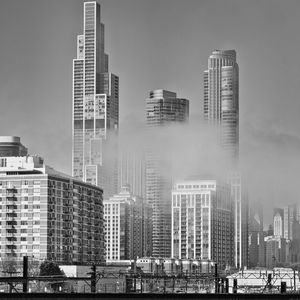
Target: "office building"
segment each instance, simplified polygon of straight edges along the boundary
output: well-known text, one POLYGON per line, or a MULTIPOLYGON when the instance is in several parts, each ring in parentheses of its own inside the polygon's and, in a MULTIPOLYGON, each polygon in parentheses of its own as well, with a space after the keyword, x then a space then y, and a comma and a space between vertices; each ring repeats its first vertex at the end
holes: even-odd
POLYGON ((150 207, 144 204, 142 199, 131 194, 128 186, 124 186, 119 194, 115 195, 108 200, 104 201, 105 234, 106 244, 106 260, 128 260, 149 255, 151 248, 151 211, 150 207))
POLYGON ((257 201, 258 202, 251 203, 249 211, 249 267, 251 268, 259 266, 265 266, 264 253, 264 245, 263 222, 263 208, 262 203, 257 201))
POLYGON ((26 156, 28 153, 28 151, 26 147, 21 144, 20 137, 12 136, 0 136, 0 157, 17 156, 26 156))
POLYGON ((283 230, 284 228, 284 213, 283 209, 277 208, 275 208, 274 211, 273 220, 274 236, 283 238, 284 234, 283 230))
POLYGON ((221 144, 228 154, 229 158, 238 158, 239 154, 239 69, 236 60, 236 50, 214 50, 208 60, 208 69, 204 73, 204 116, 207 121, 216 127, 219 133, 221 144))
POLYGON ((288 240, 293 240, 297 234, 297 228, 296 224, 299 223, 296 218, 297 216, 297 205, 295 204, 291 205, 288 205, 284 206, 283 211, 283 237, 288 240))
POLYGON ((119 154, 118 175, 118 188, 120 191, 123 186, 129 185, 132 194, 141 197, 145 200, 145 174, 146 170, 145 161, 145 156, 144 149, 122 149, 119 154))
POLYGON ((232 216, 230 193, 230 185, 221 183, 215 180, 194 180, 192 181, 181 181, 176 183, 172 192, 172 257, 184 259, 195 259, 212 260, 216 262, 221 269, 225 269, 225 266, 233 266, 233 239, 232 216))
POLYGON ((281 265, 286 262, 286 248, 287 248, 285 239, 279 236, 267 236, 269 237, 265 237, 266 257, 266 267, 269 268, 273 268, 281 265))
POLYGON ((100 14, 101 10, 100 4, 96 1, 84 2, 84 29, 83 34, 77 37, 77 58, 73 60, 73 151, 72 166, 73 176, 88 183, 103 187, 104 191, 104 196, 107 198, 117 192, 117 156, 116 137, 118 132, 119 120, 119 80, 117 76, 109 72, 108 63, 108 56, 104 51, 104 24, 102 23, 100 14))
MULTIPOLYGON (((153 250, 152 255, 155 257, 170 257, 171 253, 171 193, 172 187, 171 178, 164 172, 163 167, 166 163, 165 158, 162 157, 160 152, 154 146, 147 149, 146 156, 146 200, 148 204, 152 206, 153 212, 153 231, 152 242, 153 250)), ((150 92, 150 95, 146 102, 146 119, 148 130, 155 136, 161 130, 162 126, 187 122, 189 114, 189 101, 185 99, 177 98, 176 93, 164 90, 155 90, 150 92)))
POLYGON ((234 170, 229 170, 228 181, 231 185, 231 190, 234 214, 233 218, 234 222, 234 236, 235 242, 234 257, 235 265, 238 269, 248 265, 248 203, 245 182, 242 178, 242 174, 238 170, 239 148, 239 68, 236 59, 236 50, 214 50, 208 60, 208 69, 204 71, 204 118, 216 131, 218 135, 220 144, 222 146, 224 155, 222 157, 226 159, 230 166, 234 170))
POLYGON ((242 178, 241 173, 237 171, 233 172, 230 172, 228 176, 228 182, 231 186, 231 193, 233 216, 234 240, 234 263, 235 267, 239 268, 243 268, 247 266, 249 261, 249 244, 248 240, 249 236, 249 216, 248 195, 245 182, 242 178))
POLYGON ((23 256, 33 257, 38 260, 51 260, 61 264, 76 264, 80 265, 92 263, 101 263, 105 261, 104 252, 103 210, 102 195, 102 189, 60 173, 45 165, 43 159, 37 156, 27 156, 23 157, 0 157, 0 203, 1 207, 0 220, 1 224, 0 235, 0 255, 3 260, 21 260, 23 256))

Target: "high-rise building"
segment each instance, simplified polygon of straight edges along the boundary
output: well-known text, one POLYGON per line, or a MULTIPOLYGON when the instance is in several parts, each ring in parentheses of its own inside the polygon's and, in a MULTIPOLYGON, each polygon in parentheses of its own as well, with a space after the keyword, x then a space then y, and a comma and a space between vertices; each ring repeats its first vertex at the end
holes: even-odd
POLYGON ((209 123, 216 126, 219 132, 221 144, 228 153, 230 158, 238 158, 239 152, 239 69, 236 60, 236 50, 214 50, 208 60, 208 69, 204 73, 204 117, 209 123))
MULTIPOLYGON (((171 193, 172 187, 171 178, 164 172, 163 167, 165 164, 161 155, 154 146, 146 151, 146 202, 151 205, 153 210, 153 229, 152 242, 153 250, 152 255, 155 257, 170 257, 171 253, 171 193)), ((148 130, 154 134, 158 133, 162 126, 166 126, 176 123, 187 122, 189 114, 189 101, 186 99, 177 98, 176 93, 164 90, 155 90, 150 92, 150 96, 147 100, 146 105, 146 118, 148 130)))
POLYGON ((104 214, 105 222, 106 256, 107 260, 122 260, 135 259, 138 257, 148 256, 150 254, 151 246, 151 211, 150 207, 144 204, 142 199, 131 194, 129 190, 129 185, 122 188, 120 193, 104 201, 104 214))
POLYGON ((186 259, 206 259, 215 261, 223 270, 227 266, 233 266, 233 241, 232 214, 230 194, 230 185, 217 182, 217 180, 198 180, 196 181, 184 181, 175 183, 172 193, 172 257, 186 259))
POLYGON ((245 182, 242 178, 241 173, 237 171, 229 173, 228 180, 231 186, 231 193, 233 216, 234 238, 234 263, 235 267, 239 268, 243 268, 247 266, 249 261, 249 245, 248 241, 249 235, 249 223, 248 219, 249 217, 248 194, 246 188, 245 182))
POLYGON ((295 203, 294 205, 290 205, 284 206, 283 211, 283 237, 288 240, 292 240, 294 238, 295 230, 296 217, 297 207, 295 203))
POLYGON ((27 156, 23 157, 0 157, 0 201, 2 209, 0 215, 1 228, 0 233, 0 256, 2 260, 21 260, 23 256, 29 256, 41 260, 52 260, 60 264, 76 264, 81 265, 91 263, 101 263, 105 261, 104 252, 103 208, 102 189, 67 176, 45 165, 43 159, 37 156, 27 156))
POLYGON ((274 236, 283 238, 284 234, 284 230, 283 232, 284 226, 284 213, 283 209, 277 208, 274 209, 273 222, 274 232, 274 236))
POLYGON ((116 75, 109 73, 108 62, 108 56, 104 51, 104 25, 101 21, 100 13, 101 11, 100 4, 95 1, 84 2, 84 27, 83 34, 77 37, 77 58, 73 60, 73 144, 72 173, 74 177, 95 185, 103 187, 105 199, 117 192, 117 157, 116 136, 118 131, 119 119, 119 80, 116 75))
POLYGON ((286 262, 286 240, 283 238, 279 236, 267 236, 266 238, 265 236, 266 257, 266 267, 269 268, 273 268, 281 265, 286 262))
POLYGON ((28 153, 27 148, 21 144, 20 137, 12 136, 0 136, 0 157, 15 156, 26 156, 28 153))
POLYGON ((249 211, 249 267, 265 266, 264 253, 264 245, 263 222, 263 208, 262 203, 258 201, 251 203, 249 211))
POLYGON ((234 213, 233 217, 234 223, 234 237, 235 241, 234 258, 234 263, 236 267, 241 268, 248 265, 248 203, 245 182, 237 168, 239 155, 239 70, 236 58, 236 50, 214 50, 208 60, 208 68, 204 73, 204 118, 215 129, 218 134, 220 144, 224 150, 224 156, 231 165, 232 170, 228 170, 229 174, 228 181, 231 185, 231 189, 234 213))
POLYGON ((140 149, 125 149, 119 153, 118 176, 119 179, 118 188, 120 191, 123 186, 129 185, 131 190, 132 194, 143 198, 145 200, 145 156, 143 148, 141 152, 140 149))

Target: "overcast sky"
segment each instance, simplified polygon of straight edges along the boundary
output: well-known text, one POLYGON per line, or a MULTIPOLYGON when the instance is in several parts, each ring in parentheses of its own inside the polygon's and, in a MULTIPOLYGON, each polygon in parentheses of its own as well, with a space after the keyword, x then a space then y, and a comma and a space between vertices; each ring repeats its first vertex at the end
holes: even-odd
MULTIPOLYGON (((254 178, 261 183, 267 180, 267 187, 284 184, 284 191, 272 190, 273 201, 268 195, 261 195, 262 201, 276 205, 286 196, 285 203, 299 201, 299 192, 296 187, 300 177, 299 163, 300 149, 300 103, 299 98, 300 76, 300 1, 295 0, 122 0, 101 0, 102 10, 102 21, 105 25, 106 39, 105 50, 109 54, 110 71, 120 76, 120 130, 134 119, 145 120, 145 101, 150 90, 162 88, 177 92, 178 96, 190 99, 190 112, 194 118, 202 118, 203 72, 207 66, 207 59, 213 49, 235 49, 240 70, 240 124, 241 156, 247 163, 247 168, 259 170, 254 178)), ((76 55, 76 35, 83 32, 83 0, 20 0, 8 1, 0 0, 0 135, 19 135, 24 145, 33 153, 42 155, 48 164, 67 173, 71 173, 72 60, 76 55)))

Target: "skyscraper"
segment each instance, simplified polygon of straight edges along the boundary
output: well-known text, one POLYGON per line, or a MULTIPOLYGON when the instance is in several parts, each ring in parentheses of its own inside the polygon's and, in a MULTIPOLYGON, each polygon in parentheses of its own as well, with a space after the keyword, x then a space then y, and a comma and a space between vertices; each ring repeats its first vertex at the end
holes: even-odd
POLYGON ((296 214, 297 208, 296 204, 292 204, 294 205, 288 205, 284 206, 283 211, 283 237, 288 240, 293 240, 295 232, 294 232, 295 227, 294 225, 296 222, 296 214))
MULTIPOLYGON (((155 257, 171 257, 171 191, 172 187, 171 178, 163 170, 164 163, 161 154, 155 148, 156 144, 146 152, 146 202, 151 205, 153 210, 152 217, 153 230, 152 239, 152 244, 153 250, 152 255, 155 257)), ((157 134, 162 126, 188 121, 189 111, 189 101, 185 99, 177 98, 176 93, 164 90, 155 90, 150 92, 150 96, 147 100, 146 105, 146 113, 147 127, 154 135, 157 134)))
POLYGON ((141 197, 145 200, 145 155, 144 151, 142 151, 135 149, 126 149, 119 152, 118 176, 119 180, 118 187, 120 191, 122 187, 126 185, 130 185, 130 187, 132 194, 141 197))
POLYGON ((236 50, 214 50, 208 60, 208 68, 204 73, 204 117, 207 122, 216 129, 221 145, 224 150, 224 154, 228 161, 235 170, 228 170, 228 181, 231 185, 231 192, 233 201, 234 245, 234 258, 235 266, 240 268, 247 265, 248 261, 248 213, 247 194, 245 190, 244 180, 242 186, 242 178, 241 174, 237 169, 239 154, 239 69, 236 60, 236 50))
POLYGON ((104 188, 104 194, 105 198, 115 193, 117 188, 117 180, 116 171, 117 167, 116 152, 110 150, 117 148, 111 146, 115 141, 115 136, 118 132, 119 116, 119 80, 116 75, 109 73, 108 62, 108 56, 104 51, 104 25, 101 21, 100 13, 101 11, 100 4, 96 1, 84 2, 84 27, 83 34, 77 37, 77 58, 73 60, 73 144, 72 171, 73 176, 87 182, 104 188))
POLYGON ((219 131, 221 142, 221 144, 228 153, 230 158, 238 158, 239 152, 239 69, 236 60, 236 50, 214 50, 208 60, 208 69, 204 73, 204 117, 209 123, 216 126, 219 131))
POLYGON ((284 234, 284 213, 283 209, 277 208, 275 208, 274 211, 273 221, 274 231, 274 236, 278 237, 283 238, 284 234))
POLYGON ((253 267, 262 266, 265 264, 264 260, 264 246, 263 223, 263 207, 261 202, 257 201, 258 202, 252 202, 249 211, 249 267, 253 267))

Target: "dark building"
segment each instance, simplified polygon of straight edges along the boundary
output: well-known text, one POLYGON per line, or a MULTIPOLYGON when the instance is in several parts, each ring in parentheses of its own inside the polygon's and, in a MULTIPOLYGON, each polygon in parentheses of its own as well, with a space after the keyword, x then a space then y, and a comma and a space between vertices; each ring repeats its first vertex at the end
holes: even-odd
POLYGON ((25 156, 29 153, 28 152, 27 148, 22 145, 20 139, 20 137, 12 136, 0 136, 0 155, 1 157, 18 156, 25 156))

